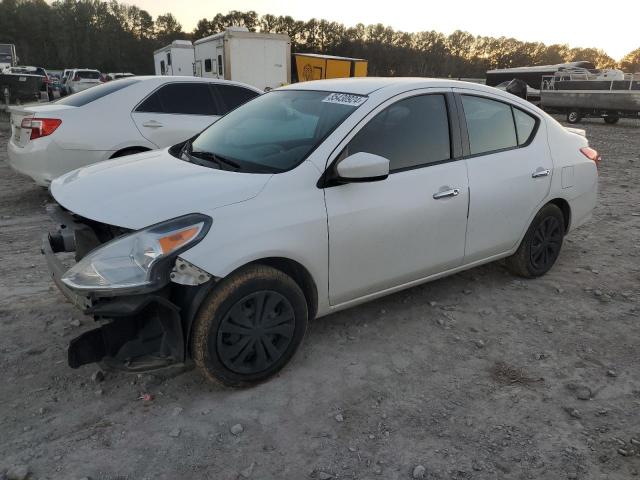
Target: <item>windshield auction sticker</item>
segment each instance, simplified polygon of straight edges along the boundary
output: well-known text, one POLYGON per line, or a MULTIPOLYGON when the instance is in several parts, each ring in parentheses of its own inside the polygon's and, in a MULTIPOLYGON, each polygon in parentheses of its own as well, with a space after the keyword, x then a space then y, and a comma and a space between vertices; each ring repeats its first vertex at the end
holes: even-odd
POLYGON ((354 106, 358 106, 362 104, 366 100, 366 96, 342 93, 332 93, 322 100, 322 102, 338 104, 354 106))

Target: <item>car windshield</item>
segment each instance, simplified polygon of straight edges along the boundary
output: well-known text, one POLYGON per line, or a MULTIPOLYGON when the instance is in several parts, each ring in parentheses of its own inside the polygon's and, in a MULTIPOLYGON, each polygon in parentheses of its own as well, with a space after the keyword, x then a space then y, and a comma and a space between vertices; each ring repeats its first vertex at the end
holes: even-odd
POLYGON ((235 165, 240 170, 250 172, 279 172, 291 169, 299 164, 339 125, 360 105, 366 100, 365 96, 318 91, 277 90, 258 97, 229 113, 214 123, 187 145, 188 157, 208 160, 219 167, 224 163, 235 165))

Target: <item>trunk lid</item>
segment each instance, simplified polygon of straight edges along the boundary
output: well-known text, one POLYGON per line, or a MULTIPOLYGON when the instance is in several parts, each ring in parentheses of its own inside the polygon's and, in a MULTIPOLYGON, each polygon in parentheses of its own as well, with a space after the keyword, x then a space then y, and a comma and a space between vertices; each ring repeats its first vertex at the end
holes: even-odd
POLYGON ((12 107, 10 111, 11 141, 19 147, 23 147, 27 145, 30 140, 31 133, 31 129, 23 129, 21 126, 23 118, 56 118, 63 119, 65 110, 76 108, 65 105, 47 104, 45 105, 37 105, 12 107))

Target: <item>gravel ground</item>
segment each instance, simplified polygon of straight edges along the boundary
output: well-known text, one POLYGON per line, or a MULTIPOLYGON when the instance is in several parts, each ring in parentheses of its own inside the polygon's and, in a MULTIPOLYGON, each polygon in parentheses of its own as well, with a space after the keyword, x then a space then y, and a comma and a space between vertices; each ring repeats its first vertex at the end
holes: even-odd
POLYGON ((38 244, 49 223, 44 211, 48 193, 10 170, 5 162, 8 125, 0 123, 0 389, 0 479, 9 468, 9 478, 20 478, 20 466, 34 479, 293 479, 521 479, 630 479, 640 471, 640 324, 640 123, 626 120, 612 127, 593 119, 580 124, 604 158, 600 171, 600 201, 592 221, 568 237, 556 267, 544 278, 524 281, 511 276, 498 264, 484 266, 315 321, 300 353, 280 376, 249 390, 233 390, 211 385, 193 368, 153 375, 97 374, 95 365, 73 370, 66 365, 66 346, 71 338, 92 327, 92 321, 78 313, 52 286, 38 244))

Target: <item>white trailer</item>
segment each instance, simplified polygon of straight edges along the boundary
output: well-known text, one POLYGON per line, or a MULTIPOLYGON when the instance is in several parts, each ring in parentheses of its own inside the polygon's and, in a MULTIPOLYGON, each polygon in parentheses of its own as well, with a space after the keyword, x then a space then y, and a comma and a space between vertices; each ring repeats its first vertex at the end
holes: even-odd
POLYGON ((285 34, 278 34, 250 32, 245 27, 230 27, 223 32, 200 39, 194 42, 195 54, 195 63, 194 72, 196 76, 227 79, 245 83, 256 87, 262 90, 273 89, 291 82, 291 44, 289 36, 285 34))
POLYGON ((194 76, 194 47, 190 40, 175 40, 170 44, 153 52, 154 53, 155 75, 161 75, 194 76))

